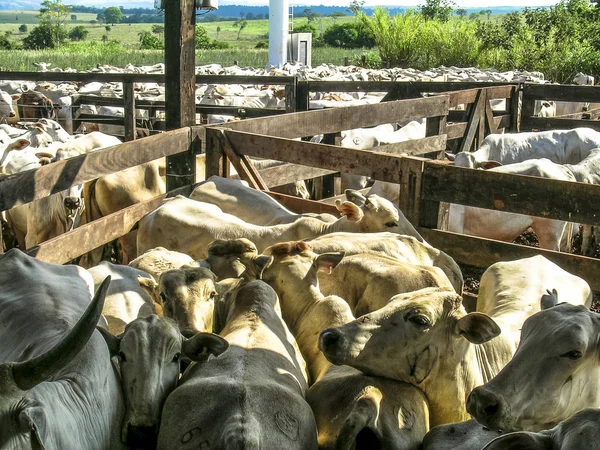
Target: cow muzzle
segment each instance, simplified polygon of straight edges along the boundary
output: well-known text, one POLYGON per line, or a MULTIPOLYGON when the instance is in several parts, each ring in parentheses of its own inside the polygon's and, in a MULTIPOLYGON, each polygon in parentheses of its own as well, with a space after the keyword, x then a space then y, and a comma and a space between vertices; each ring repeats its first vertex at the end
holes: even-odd
POLYGON ((13 111, 12 110, 9 114, 9 117, 15 117, 16 115, 17 114, 13 111))
POLYGON ((345 358, 342 357, 345 340, 343 333, 338 329, 332 327, 321 332, 318 346, 328 360, 334 364, 339 365, 345 363, 345 358))
POLYGON ((81 205, 81 199, 77 197, 66 197, 64 200, 64 207, 70 210, 74 210, 78 209, 81 205))
POLYGON ((469 396, 467 400, 467 412, 473 416, 478 422, 492 430, 507 431, 513 431, 507 428, 505 419, 508 407, 503 398, 488 390, 483 385, 474 389, 469 396))
POLYGON ((133 449, 145 449, 152 450, 156 449, 157 443, 157 436, 158 430, 156 425, 152 426, 132 426, 130 423, 127 428, 127 435, 125 445, 133 449))

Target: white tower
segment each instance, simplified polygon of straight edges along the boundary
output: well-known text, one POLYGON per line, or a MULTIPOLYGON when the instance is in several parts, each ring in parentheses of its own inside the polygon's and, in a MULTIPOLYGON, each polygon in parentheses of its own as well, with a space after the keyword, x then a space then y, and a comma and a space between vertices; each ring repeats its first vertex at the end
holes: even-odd
POLYGON ((269 55, 268 64, 280 68, 287 62, 287 53, 289 33, 289 4, 288 0, 269 0, 269 55))

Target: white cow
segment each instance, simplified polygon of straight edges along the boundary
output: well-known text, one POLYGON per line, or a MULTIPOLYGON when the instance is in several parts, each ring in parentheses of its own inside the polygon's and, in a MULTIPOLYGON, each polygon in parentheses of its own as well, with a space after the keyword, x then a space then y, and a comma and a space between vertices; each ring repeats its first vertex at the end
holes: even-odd
POLYGON ((255 243, 259 251, 277 242, 301 239, 339 231, 362 232, 372 233, 385 230, 400 234, 404 232, 403 224, 400 222, 397 210, 387 200, 374 196, 369 197, 369 201, 361 208, 350 202, 337 202, 337 207, 343 217, 332 223, 326 223, 318 219, 307 217, 301 218, 290 224, 263 227, 249 224, 232 215, 224 213, 215 205, 192 200, 181 196, 177 196, 163 201, 156 209, 141 219, 137 237, 138 251, 142 252, 160 245, 173 250, 185 252, 197 260, 205 257, 208 244, 216 239, 232 239, 244 237, 255 243))
POLYGON ((137 279, 139 277, 149 279, 153 278, 147 273, 132 267, 114 264, 104 261, 98 265, 88 270, 92 276, 95 286, 98 287, 105 278, 111 277, 110 285, 108 289, 102 313, 108 323, 108 331, 113 334, 121 334, 124 330, 126 325, 139 317, 146 317, 154 313, 154 307, 152 299, 140 286, 137 279))
POLYGON ((327 214, 296 214, 290 211, 270 196, 260 191, 248 187, 246 182, 213 176, 194 189, 190 196, 192 200, 215 204, 224 212, 231 214, 249 223, 257 225, 274 225, 294 222, 301 217, 315 217, 328 222, 337 220, 334 216, 327 214))
POLYGON ((573 305, 569 303, 558 303, 559 299, 572 300, 575 294, 568 288, 558 288, 541 298, 542 311, 528 318, 522 326, 519 346, 511 361, 493 378, 471 392, 467 404, 467 410, 476 420, 489 428, 510 431, 538 431, 550 428, 567 419, 580 410, 591 407, 600 407, 600 366, 598 362, 598 335, 600 331, 600 315, 581 305, 573 305))
POLYGON ((456 155, 447 153, 448 158, 454 161, 456 166, 472 168, 491 168, 501 164, 508 164, 520 162, 530 159, 546 158, 556 163, 565 164, 577 164, 588 155, 590 150, 600 147, 600 133, 590 128, 577 128, 570 130, 555 130, 539 132, 492 134, 485 138, 480 148, 474 152, 461 152, 456 155))
POLYGON ((152 276, 156 280, 160 279, 161 274, 169 270, 176 269, 194 262, 193 258, 185 254, 168 250, 163 247, 156 247, 145 252, 130 262, 129 266, 145 272, 152 276))
POLYGON ((92 300, 92 279, 85 270, 73 265, 64 266, 49 264, 26 255, 19 250, 14 249, 0 256, 0 311, 0 432, 2 448, 13 449, 126 449, 120 444, 119 431, 125 407, 116 372, 110 363, 108 350, 100 335, 94 330, 101 316, 101 311, 109 280, 105 281, 92 300))
MULTIPOLYGON (((493 264, 482 276, 477 312, 466 314, 459 295, 432 287, 411 293, 397 295, 384 307, 343 326, 323 331, 320 338, 320 347, 328 359, 335 364, 348 364, 368 374, 387 377, 411 383, 420 387, 429 399, 432 425, 437 425, 467 420, 467 397, 474 387, 489 380, 509 362, 518 343, 520 329, 524 320, 540 309, 539 300, 548 288, 556 288, 570 294, 567 300, 578 305, 590 304, 590 289, 585 281, 564 271, 543 257, 538 256, 512 262, 493 264), (401 346, 391 345, 390 342, 403 342, 401 346)), ((512 382, 511 388, 523 393, 523 384, 512 382)), ((493 424, 491 429, 509 429, 493 424)))

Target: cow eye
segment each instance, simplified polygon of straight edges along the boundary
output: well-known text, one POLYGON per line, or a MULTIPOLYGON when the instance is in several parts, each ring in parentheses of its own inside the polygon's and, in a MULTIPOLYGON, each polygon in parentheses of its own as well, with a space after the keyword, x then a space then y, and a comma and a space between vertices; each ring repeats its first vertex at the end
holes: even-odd
POLYGON ((173 362, 178 362, 180 357, 180 353, 179 352, 175 354, 173 358, 173 362))
POLYGON ((414 315, 408 318, 408 320, 417 325, 423 327, 430 326, 430 322, 428 318, 426 316, 420 315, 414 315))
POLYGON ((124 353, 120 351, 118 355, 122 362, 126 361, 126 357, 124 353))
POLYGON ((163 292, 159 292, 161 293, 159 294, 162 301, 162 302, 166 302, 166 297, 164 293, 163 292))
POLYGON ((396 227, 398 226, 396 222, 390 221, 392 222, 389 222, 385 223, 385 226, 388 227, 396 227))
POLYGON ((210 293, 209 298, 212 299, 216 296, 216 292, 214 291, 210 293))
POLYGON ((581 358, 583 355, 584 354, 580 351, 574 350, 561 355, 561 357, 566 357, 572 360, 576 360, 581 358))

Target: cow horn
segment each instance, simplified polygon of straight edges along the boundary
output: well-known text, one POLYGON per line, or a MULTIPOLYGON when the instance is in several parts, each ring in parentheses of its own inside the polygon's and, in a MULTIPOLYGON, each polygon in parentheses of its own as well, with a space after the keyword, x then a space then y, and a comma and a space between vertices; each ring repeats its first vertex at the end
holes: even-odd
POLYGON ((92 301, 82 316, 75 325, 61 340, 57 345, 45 353, 27 361, 13 364, 12 372, 15 383, 22 390, 28 390, 49 379, 52 375, 66 366, 84 348, 95 329, 101 314, 111 277, 109 275, 102 283, 96 292, 92 301))

